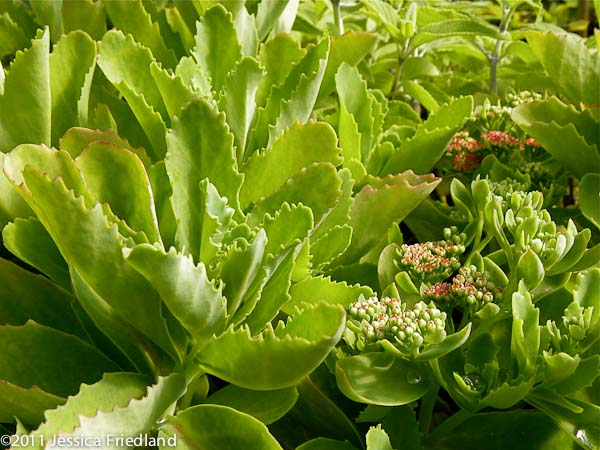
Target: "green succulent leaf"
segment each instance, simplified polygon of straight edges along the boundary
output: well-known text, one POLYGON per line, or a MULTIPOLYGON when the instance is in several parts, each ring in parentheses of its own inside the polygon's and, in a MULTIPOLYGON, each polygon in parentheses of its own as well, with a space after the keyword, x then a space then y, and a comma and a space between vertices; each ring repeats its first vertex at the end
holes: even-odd
POLYGON ((173 193, 172 198, 173 210, 178 220, 176 238, 178 248, 193 255, 196 260, 199 256, 201 244, 205 202, 200 187, 200 182, 207 177, 220 193, 227 198, 229 205, 236 208, 238 204, 238 193, 243 177, 237 172, 233 140, 233 136, 229 131, 224 118, 208 101, 199 98, 189 103, 175 121, 172 130, 167 134, 168 151, 165 161, 166 169, 172 184, 173 193))
POLYGON ((410 169, 419 175, 429 172, 444 154, 447 144, 464 123, 466 119, 470 114, 473 107, 473 97, 461 97, 441 107, 432 114, 422 125, 418 127, 414 136, 403 143, 401 147, 396 150, 382 170, 382 175, 395 174, 410 169))
POLYGON ((291 301, 285 306, 284 311, 288 313, 293 312, 294 308, 304 302, 309 303, 317 303, 323 301, 328 303, 341 305, 346 309, 351 302, 356 301, 362 294, 366 299, 375 294, 369 286, 349 285, 344 282, 338 282, 334 281, 329 277, 310 277, 295 284, 290 288, 291 301))
POLYGON ((218 93, 225 84, 227 75, 231 72, 242 58, 242 49, 239 43, 232 16, 221 4, 210 8, 198 24, 195 39, 196 44, 192 53, 198 64, 204 68, 211 79, 213 90, 218 93))
POLYGON ((224 330, 226 317, 226 302, 221 293, 221 288, 215 285, 214 281, 208 278, 204 264, 195 265, 190 257, 177 253, 173 247, 167 252, 148 244, 143 244, 133 248, 126 256, 127 262, 144 276, 157 291, 171 312, 175 317, 195 340, 195 344, 199 350, 206 344, 213 334, 218 334, 224 330))
POLYGON ((159 24, 153 21, 151 16, 145 9, 142 0, 136 0, 125 2, 117 1, 107 2, 103 5, 114 27, 121 30, 126 34, 132 35, 135 40, 144 46, 150 49, 155 58, 165 67, 174 68, 176 64, 176 59, 174 53, 166 45, 161 35, 159 24))
POLYGON ((367 432, 366 437, 367 450, 393 450, 390 441, 389 437, 386 432, 382 428, 380 424, 375 427, 370 427, 369 431, 367 432))
POLYGON ((157 219, 149 180, 142 161, 131 151, 106 143, 99 142, 88 145, 76 159, 76 163, 84 176, 88 190, 99 202, 107 202, 115 214, 126 222, 134 230, 144 232, 150 242, 161 242, 157 219))
POLYGON ((177 445, 173 447, 160 447, 161 449, 172 448, 178 449, 203 448, 212 448, 226 450, 234 450, 242 448, 250 450, 281 450, 282 448, 271 434, 263 423, 249 415, 226 406, 216 405, 200 405, 182 411, 175 416, 168 419, 166 425, 161 429, 160 436, 167 437, 177 436, 177 445), (228 424, 224 428, 223 424, 228 424))
POLYGON ((295 123, 273 142, 271 146, 265 150, 254 153, 242 167, 241 171, 244 175, 244 181, 240 193, 240 202, 243 208, 269 195, 291 178, 295 176, 304 168, 313 163, 328 162, 336 166, 341 163, 334 130, 327 124, 318 122, 305 124, 295 123), (267 178, 264 173, 270 174, 267 178))
POLYGON ((75 336, 29 321, 25 325, 19 326, 4 325, 0 326, 0 341, 3 351, 0 357, 2 361, 0 372, 0 379, 25 388, 37 386, 47 392, 60 396, 65 396, 77 392, 80 383, 97 381, 106 372, 113 372, 118 371, 118 367, 94 347, 75 336), (27 358, 22 357, 26 354, 27 358))
POLYGON ((369 177, 366 184, 356 195, 350 211, 350 224, 353 228, 352 241, 348 249, 341 258, 340 262, 345 264, 356 261, 368 251, 375 244, 384 237, 392 223, 401 221, 424 199, 432 192, 440 181, 431 175, 422 177, 415 175, 411 170, 394 176, 388 176, 384 178, 369 177))
POLYGON ((567 33, 556 33, 531 30, 525 33, 528 43, 548 74, 561 95, 575 105, 586 104, 591 106, 597 104, 600 97, 600 72, 598 68, 599 63, 598 54, 591 51, 585 45, 584 41, 578 36, 567 33))
POLYGON ((51 141, 55 146, 63 135, 72 125, 87 126, 89 101, 92 78, 96 65, 96 44, 85 32, 75 31, 61 37, 54 47, 49 59, 49 75, 51 94, 51 141))
POLYGON ((80 415, 72 431, 60 434, 66 438, 78 436, 83 437, 106 439, 102 446, 107 449, 114 449, 123 448, 116 442, 107 440, 109 435, 127 438, 134 438, 146 433, 155 428, 156 422, 168 414, 172 405, 178 400, 185 391, 185 378, 181 375, 175 373, 165 377, 160 377, 156 383, 148 388, 142 398, 132 398, 123 406, 117 406, 105 411, 100 410, 90 416, 80 415))
POLYGON ((550 154, 575 176, 581 178, 594 168, 600 166, 600 158, 599 149, 600 141, 597 131, 599 124, 589 111, 578 112, 573 106, 566 105, 555 98, 543 101, 536 101, 522 105, 514 109, 512 117, 517 124, 540 143, 550 154), (563 148, 570 148, 571 152, 565 152, 563 148))
POLYGON ((18 51, 22 50, 30 44, 30 40, 23 29, 19 25, 18 23, 13 20, 9 13, 5 12, 0 15, 0 58, 4 58, 8 55, 14 54, 18 51))
POLYGON ((304 309, 300 310, 285 324, 281 321, 274 330, 270 325, 258 336, 252 337, 247 327, 243 326, 237 330, 230 328, 223 334, 212 339, 198 357, 198 362, 206 371, 234 384, 248 389, 265 390, 281 389, 295 384, 320 364, 340 338, 344 327, 345 313, 341 307, 322 303, 317 305, 304 305, 304 309))
POLYGON ((20 188, 29 204, 35 211, 70 266, 77 271, 89 286, 127 321, 136 327, 174 357, 178 355, 161 312, 161 303, 158 295, 144 278, 126 263, 122 254, 126 241, 119 233, 116 224, 111 224, 99 204, 90 208, 86 204, 85 196, 80 198, 67 188, 62 178, 52 182, 48 177, 32 166, 27 166, 14 182, 18 183, 18 178, 23 177, 25 185, 20 188))
POLYGON ((513 319, 511 348, 511 352, 516 360, 518 365, 519 373, 525 376, 530 376, 535 372, 536 362, 540 344, 539 309, 534 307, 530 295, 524 282, 522 280, 519 284, 519 290, 513 294, 512 299, 513 319))
POLYGON ((36 386, 29 388, 24 388, 2 380, 0 383, 0 395, 3 400, 0 406, 0 421, 4 423, 12 423, 15 419, 22 423, 30 426, 38 424, 44 420, 44 411, 53 409, 65 402, 65 398, 45 392, 36 386))
POLYGON ((206 401, 211 404, 227 406, 241 412, 249 415, 259 420, 266 425, 268 425, 278 420, 286 414, 294 405, 298 398, 298 391, 296 387, 290 387, 278 390, 266 391, 258 391, 245 389, 234 385, 229 385, 224 388, 211 395, 206 401))
POLYGON ((26 143, 33 143, 50 145, 51 137, 51 90, 49 77, 50 67, 48 56, 49 52, 49 34, 46 30, 38 39, 33 40, 31 47, 17 55, 6 74, 3 85, 3 93, 0 97, 0 151, 7 152, 19 144, 26 143), (35 116, 35 120, 29 119, 35 116))
POLYGON ((51 237, 41 223, 37 218, 32 217, 27 219, 17 219, 13 222, 8 224, 2 231, 2 236, 3 244, 9 251, 20 259, 38 270, 52 279, 63 288, 69 290, 71 286, 68 269, 66 262, 59 251, 51 237))
MULTIPOLYGON (((70 397, 59 407, 46 412, 44 423, 29 435, 38 438, 42 437, 44 441, 49 441, 60 433, 71 433, 79 424, 79 416, 93 416, 99 411, 107 412, 116 407, 125 407, 131 400, 142 398, 146 392, 146 387, 150 380, 146 376, 130 373, 107 373, 97 382, 93 384, 82 384, 77 394, 70 397)), ((32 439, 37 443, 42 440, 32 439)))
POLYGON ((345 441, 341 441, 327 438, 316 438, 308 441, 296 448, 296 450, 356 450, 356 447, 345 441))
POLYGON ((71 306, 73 299, 71 294, 42 276, 34 274, 4 259, 0 259, 0 282, 3 288, 0 294, 0 324, 13 325, 23 325, 29 320, 35 320, 39 325, 44 325, 69 334, 73 334, 86 339, 85 333, 71 306))
POLYGON ((385 352, 375 352, 349 357, 338 361, 336 365, 336 377, 338 386, 344 395, 357 402, 386 406, 395 406, 408 404, 417 400, 424 396, 431 384, 430 376, 425 365, 408 361, 394 356, 385 352))

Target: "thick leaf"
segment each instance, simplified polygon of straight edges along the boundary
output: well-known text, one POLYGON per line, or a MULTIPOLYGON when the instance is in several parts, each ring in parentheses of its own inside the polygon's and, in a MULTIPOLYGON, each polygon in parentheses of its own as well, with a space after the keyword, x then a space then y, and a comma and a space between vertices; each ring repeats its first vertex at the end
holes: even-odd
MULTIPOLYGON (((172 374, 166 377, 161 377, 155 385, 149 387, 145 395, 141 398, 134 398, 124 406, 117 406, 113 409, 106 411, 99 411, 91 416, 79 415, 78 423, 72 431, 59 434, 65 438, 86 437, 93 439, 101 439, 101 447, 108 450, 123 448, 115 439, 109 441, 108 436, 116 436, 126 438, 134 438, 146 433, 155 427, 157 422, 169 412, 170 408, 185 391, 186 387, 184 377, 179 374, 172 374)), ((47 445, 47 449, 58 449, 61 445, 47 445)), ((55 440, 57 444, 61 441, 55 440)))
POLYGON ((0 258, 0 284, 2 288, 0 295, 0 324, 17 325, 23 325, 29 320, 33 320, 40 324, 68 333, 84 337, 85 334, 71 306, 72 297, 70 293, 64 290, 42 276, 33 274, 6 260, 0 258))
POLYGON ((144 396, 149 381, 148 377, 131 373, 106 373, 101 380, 94 384, 83 384, 76 395, 68 398, 65 404, 55 409, 46 412, 44 423, 29 435, 37 437, 33 441, 37 443, 42 437, 44 441, 49 441, 59 433, 71 433, 79 423, 79 416, 93 416, 99 411, 107 412, 116 407, 125 407, 134 399, 139 399, 144 396))
POLYGON ((430 376, 425 365, 411 362, 397 358, 388 353, 382 352, 368 353, 339 360, 336 365, 336 378, 339 389, 349 398, 357 402, 387 406, 395 406, 408 404, 421 398, 431 386, 430 376))
POLYGON ((441 357, 453 351, 463 345, 469 337, 471 330, 471 325, 470 323, 458 332, 449 335, 440 343, 427 346, 424 351, 419 354, 414 360, 423 361, 441 357))
POLYGON ((259 224, 266 213, 273 214, 279 209, 283 203, 294 204, 300 203, 312 210, 315 223, 319 223, 322 218, 334 205, 341 194, 340 189, 342 183, 334 166, 329 163, 317 163, 304 168, 294 177, 289 180, 269 196, 261 199, 252 210, 248 223, 259 224))
POLYGON ((348 225, 339 225, 311 244, 311 263, 314 269, 318 271, 326 270, 330 263, 342 255, 349 246, 351 242, 352 232, 352 228, 348 225))
POLYGON ((504 450, 510 448, 521 449, 525 441, 528 448, 542 448, 546 450, 564 450, 572 447, 572 443, 568 435, 563 432, 544 414, 536 411, 520 410, 514 411, 492 412, 478 414, 470 418, 451 430, 442 432, 443 427, 440 427, 440 433, 433 433, 426 443, 426 448, 437 448, 447 450, 477 450, 483 448, 494 450, 504 450))
POLYGON ((519 373, 525 376, 529 376, 535 371, 536 361, 539 349, 540 343, 539 309, 534 307, 526 286, 522 280, 519 284, 519 291, 514 293, 512 297, 513 323, 512 329, 511 352, 518 363, 519 373))
POLYGON ((51 104, 51 115, 52 119, 51 138, 52 144, 56 145, 67 129, 75 125, 86 126, 88 114, 88 103, 93 73, 96 65, 96 44, 87 34, 81 31, 76 31, 62 37, 54 47, 49 59, 50 69, 51 104))
POLYGON ((208 278, 204 264, 195 265, 190 257, 180 254, 173 248, 167 253, 156 247, 146 244, 132 248, 126 258, 127 262, 142 274, 158 292, 165 303, 175 317, 196 341, 196 345, 200 348, 209 340, 212 334, 222 332, 225 326, 226 302, 221 293, 221 288, 208 278))
POLYGON ((124 241, 116 226, 110 224, 99 204, 88 210, 83 197, 75 197, 72 191, 68 190, 61 178, 53 182, 33 167, 27 165, 23 174, 27 188, 31 194, 26 194, 27 200, 35 211, 67 261, 95 291, 102 298, 126 320, 137 328, 174 357, 177 353, 162 315, 160 298, 145 279, 125 262, 122 252, 124 241))
POLYGON ((253 450, 281 450, 282 448, 273 437, 263 423, 249 415, 226 406, 214 405, 199 405, 180 412, 177 416, 169 418, 166 424, 161 430, 160 436, 167 437, 175 437, 176 446, 160 446, 161 449, 171 448, 184 450, 191 449, 209 449, 232 450, 244 449, 253 450))
POLYGON ((97 381, 103 373, 117 371, 118 367, 95 348, 76 337, 35 323, 31 321, 22 326, 12 326, 6 325, 0 326, 0 346, 3 350, 0 356, 0 379, 22 387, 29 388, 35 385, 50 393, 63 396, 75 393, 79 388, 80 383, 97 381))
POLYGON ((444 154, 447 144, 464 123, 466 119, 470 114, 473 106, 473 97, 462 97, 441 107, 426 120, 417 130, 414 136, 403 143, 401 147, 397 149, 383 169, 382 174, 394 174, 409 169, 420 175, 429 172, 444 154))
POLYGON ((63 0, 59 0, 54 2, 49 2, 42 0, 33 0, 31 3, 31 7, 37 22, 38 23, 49 27, 51 39, 53 43, 58 42, 62 31, 62 15, 61 13, 63 0))
POLYGON ((559 33, 532 31, 526 32, 527 40, 531 48, 546 70, 561 95, 575 105, 582 103, 592 106, 597 104, 600 97, 600 75, 598 54, 587 48, 583 39, 578 36, 567 33, 559 33))
POLYGON ((372 297, 373 291, 369 286, 349 285, 343 282, 336 282, 324 277, 313 277, 301 281, 293 285, 290 291, 291 296, 291 300, 285 307, 284 311, 288 313, 293 312, 294 308, 304 302, 309 303, 317 303, 323 301, 327 303, 341 305, 346 309, 351 302, 357 301, 361 294, 366 298, 372 297))
POLYGON ((16 52, 24 49, 30 44, 30 40, 18 23, 13 20, 9 14, 5 12, 6 13, 0 14, 0 58, 3 58, 9 55, 15 54, 16 52))
POLYGON ((261 264, 265 255, 265 250, 268 239, 265 232, 262 228, 251 243, 234 243, 226 257, 221 269, 220 277, 224 284, 223 293, 227 300, 227 313, 236 324, 242 321, 254 308, 259 298, 261 288, 267 275, 261 264))
POLYGON ((259 3, 256 16, 258 35, 259 40, 262 41, 266 38, 269 33, 276 24, 280 16, 287 6, 290 0, 284 0, 280 1, 274 0, 266 0, 259 3))
POLYGON ((336 166, 341 163, 335 132, 327 123, 315 122, 303 125, 296 123, 284 132, 267 150, 254 153, 241 170, 245 177, 240 194, 240 202, 243 208, 270 194, 303 169, 312 163, 329 162, 336 166))
POLYGON ((332 92, 335 88, 335 75, 342 62, 351 66, 355 66, 372 51, 376 41, 376 34, 349 31, 344 34, 339 36, 330 36, 331 42, 331 48, 326 70, 324 75, 319 94, 319 99, 324 98, 332 92))
POLYGON ((32 266, 52 279, 65 289, 70 289, 70 279, 67 264, 50 236, 39 220, 33 217, 28 219, 17 219, 12 223, 8 224, 2 231, 2 236, 3 244, 7 249, 21 260, 32 266))
POLYGON ((362 78, 357 69, 342 62, 335 76, 336 87, 340 101, 340 113, 339 136, 345 162, 354 159, 365 162, 369 155, 373 139, 373 129, 374 125, 373 110, 374 99, 369 96, 366 83, 362 78))
POLYGON ((110 1, 103 4, 110 19, 115 28, 121 30, 126 34, 130 34, 138 42, 151 50, 155 58, 165 67, 174 68, 177 62, 173 51, 167 48, 162 38, 158 24, 152 21, 151 17, 144 8, 142 0, 126 1, 110 1))
POLYGON ((102 3, 91 0, 80 0, 76 2, 68 1, 62 3, 62 19, 63 33, 68 33, 77 30, 84 30, 94 40, 99 41, 106 32, 106 12, 102 3))
MULTIPOLYGON (((18 218, 27 218, 34 215, 28 205, 10 183, 4 173, 0 173, 0 228, 2 228, 8 223, 18 218)), ((0 152, 0 170, 4 165, 4 160, 5 154, 0 152)))
POLYGON ((588 111, 579 112, 572 107, 564 104, 555 98, 544 101, 537 101, 519 106, 513 111, 512 118, 519 126, 535 139, 559 162, 574 175, 580 178, 600 165, 600 155, 598 151, 599 138, 597 133, 598 123, 588 111), (568 153, 565 148, 569 149, 568 153))
POLYGON ((155 158, 163 157, 165 150, 165 123, 169 123, 168 113, 162 99, 161 93, 150 71, 150 67, 154 59, 150 50, 136 42, 131 35, 125 36, 121 31, 111 30, 103 38, 99 44, 98 65, 106 76, 125 98, 127 102, 152 145, 155 158))
POLYGON ((381 424, 376 427, 370 427, 369 431, 367 432, 366 437, 367 450, 393 450, 388 436, 386 432, 381 428, 381 424))
POLYGON ((203 203, 199 184, 205 177, 216 187, 219 193, 228 198, 230 206, 237 207, 239 189, 243 177, 237 172, 233 142, 233 136, 226 125, 224 115, 220 114, 210 103, 202 99, 197 99, 188 104, 167 135, 168 151, 165 163, 173 188, 173 209, 178 221, 176 240, 180 249, 190 253, 197 259, 202 232, 203 203))
POLYGON ((340 338, 344 327, 345 313, 341 307, 322 304, 317 305, 305 305, 303 310, 297 310, 296 314, 285 324, 281 321, 274 330, 270 325, 259 336, 251 337, 248 328, 242 327, 237 330, 230 328, 223 334, 213 339, 198 357, 198 362, 206 371, 234 384, 250 389, 265 390, 281 389, 295 384, 320 364, 340 338))
POLYGON ((221 389, 207 399, 207 403, 218 405, 227 406, 236 410, 254 417, 266 425, 268 425, 283 417, 294 405, 298 397, 298 391, 296 387, 289 387, 284 389, 269 391, 258 391, 245 389, 234 385, 229 385, 221 389))
POLYGON ((0 98, 0 151, 7 152, 19 144, 24 143, 36 143, 50 145, 51 121, 50 67, 49 62, 49 34, 47 30, 39 39, 34 40, 30 48, 17 55, 6 74, 4 82, 4 91, 0 98), (35 116, 35 120, 30 119, 35 116))
POLYGON ((164 69, 157 63, 153 62, 150 66, 150 71, 159 90, 172 123, 176 116, 187 103, 197 96, 184 81, 181 77, 171 75, 168 71, 164 69))
POLYGON ((222 5, 216 5, 208 10, 197 26, 197 30, 195 39, 196 45, 192 53, 198 64, 206 70, 211 79, 213 90, 218 93, 225 83, 227 74, 231 72, 242 57, 242 50, 238 40, 232 16, 222 5))
POLYGON ((398 175, 381 178, 369 177, 368 183, 356 196, 350 211, 351 218, 350 223, 353 229, 352 242, 349 248, 342 257, 340 262, 346 264, 356 261, 371 249, 387 232, 392 223, 401 221, 424 199, 428 196, 439 183, 439 180, 432 176, 417 176, 411 170, 398 175))
POLYGON ((244 159, 244 154, 247 136, 254 117, 256 106, 256 94, 260 80, 262 79, 263 73, 262 69, 258 63, 254 58, 246 57, 229 73, 225 80, 223 91, 219 99, 220 109, 226 114, 226 118, 230 128, 235 138, 236 153, 238 164, 241 164, 244 159))
POLYGON ((132 151, 110 144, 99 142, 88 145, 84 151, 77 157, 76 162, 84 177, 90 193, 100 202, 108 202, 112 210, 118 217, 126 221, 131 228, 137 231, 143 231, 151 242, 161 242, 156 214, 149 180, 143 165, 139 158, 132 151))
POLYGON ((445 39, 456 36, 485 36, 497 39, 503 39, 502 35, 497 28, 482 21, 481 22, 470 19, 452 19, 445 21, 431 23, 423 26, 410 42, 410 46, 414 48, 438 39, 445 39))
POLYGON ((29 425, 36 425, 44 420, 44 411, 55 408, 65 402, 64 398, 51 394, 47 393, 35 386, 28 389, 0 380, 0 396, 3 400, 0 404, 0 422, 7 423, 13 422, 15 418, 24 424, 29 425))

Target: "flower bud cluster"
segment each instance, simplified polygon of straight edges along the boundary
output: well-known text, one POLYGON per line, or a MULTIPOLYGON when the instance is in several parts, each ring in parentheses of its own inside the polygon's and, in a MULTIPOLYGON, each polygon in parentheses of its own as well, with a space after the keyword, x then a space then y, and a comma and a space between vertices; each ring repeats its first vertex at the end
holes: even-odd
POLYGON ((440 282, 436 283, 429 289, 422 293, 422 297, 428 300, 438 302, 440 305, 443 302, 452 306, 456 305, 462 308, 475 312, 481 309, 487 304, 499 300, 501 295, 501 291, 490 278, 488 272, 479 272, 475 266, 463 266, 450 282, 440 282))
POLYGON ((444 229, 444 240, 435 242, 431 241, 411 245, 403 244, 398 251, 396 262, 397 267, 401 270, 407 271, 411 277, 416 280, 432 282, 443 280, 460 267, 460 262, 457 257, 465 251, 465 246, 466 236, 463 232, 459 234, 456 227, 444 229))
POLYGON ((410 356, 418 353, 421 347, 427 344, 436 344, 442 342, 446 336, 445 325, 446 313, 439 310, 433 302, 428 303, 419 302, 410 309, 398 299, 386 297, 380 300, 376 297, 351 303, 349 307, 349 326, 357 335, 357 346, 360 351, 368 345, 385 339, 394 345, 403 355, 410 356))
POLYGON ((516 148, 520 147, 520 140, 517 138, 505 132, 496 130, 481 133, 481 137, 484 143, 494 147, 500 147, 509 149, 516 148))
POLYGON ((545 330, 549 337, 550 348, 556 352, 564 352, 573 355, 575 355, 585 350, 584 342, 588 336, 596 330, 593 322, 593 307, 583 307, 574 301, 564 311, 562 322, 562 326, 557 325, 554 321, 549 320, 546 325, 545 330))
POLYGON ((513 93, 509 93, 505 96, 510 106, 514 108, 520 105, 532 102, 536 100, 542 100, 543 98, 542 94, 526 90, 522 91, 513 93))

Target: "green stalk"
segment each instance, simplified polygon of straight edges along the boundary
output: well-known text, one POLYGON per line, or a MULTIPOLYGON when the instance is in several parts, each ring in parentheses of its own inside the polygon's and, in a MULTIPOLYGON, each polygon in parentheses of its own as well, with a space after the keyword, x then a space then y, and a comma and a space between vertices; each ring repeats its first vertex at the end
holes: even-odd
POLYGON ((433 414, 433 410, 437 399, 439 388, 437 384, 430 389, 429 389, 421 401, 419 412, 419 429, 422 434, 427 434, 429 430, 433 414))
MULTIPOLYGON (((500 55, 503 43, 501 39, 497 39, 493 53, 489 55, 490 69, 490 90, 493 94, 497 94, 497 72, 498 64, 501 58, 500 55)), ((511 8, 506 0, 502 1, 502 16, 499 30, 501 35, 503 35, 507 32, 512 16, 516 10, 516 5, 511 8)))
POLYGON ((344 34, 344 27, 343 20, 341 12, 341 0, 332 0, 334 18, 334 22, 338 31, 339 36, 340 35, 344 34))

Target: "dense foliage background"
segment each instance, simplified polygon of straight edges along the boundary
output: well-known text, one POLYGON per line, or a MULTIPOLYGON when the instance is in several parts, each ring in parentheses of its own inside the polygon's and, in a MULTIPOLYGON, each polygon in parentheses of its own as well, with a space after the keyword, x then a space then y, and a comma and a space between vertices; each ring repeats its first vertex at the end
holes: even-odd
MULTIPOLYGON (((598 1, 290 0, 166 1, 0 0, 0 229, 0 433, 3 446, 58 447, 52 438, 102 438, 101 448, 118 448, 105 437, 177 437, 176 448, 337 450, 498 449, 600 449, 600 82, 598 1)), ((78 447, 98 448, 89 440, 78 447)))

